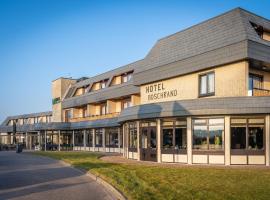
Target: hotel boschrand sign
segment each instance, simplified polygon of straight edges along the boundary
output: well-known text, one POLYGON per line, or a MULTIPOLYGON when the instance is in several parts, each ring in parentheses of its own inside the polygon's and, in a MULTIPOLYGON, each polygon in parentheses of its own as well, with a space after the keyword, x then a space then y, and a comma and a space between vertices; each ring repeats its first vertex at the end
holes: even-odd
POLYGON ((178 89, 173 87, 169 87, 169 85, 164 81, 160 82, 147 85, 141 87, 141 97, 142 103, 149 103, 166 101, 173 100, 178 96, 178 89))
POLYGON ((191 75, 186 75, 169 79, 160 81, 153 83, 141 86, 140 88, 141 96, 141 104, 154 103, 169 101, 174 101, 186 99, 196 99, 198 96, 198 74, 189 74, 191 75))

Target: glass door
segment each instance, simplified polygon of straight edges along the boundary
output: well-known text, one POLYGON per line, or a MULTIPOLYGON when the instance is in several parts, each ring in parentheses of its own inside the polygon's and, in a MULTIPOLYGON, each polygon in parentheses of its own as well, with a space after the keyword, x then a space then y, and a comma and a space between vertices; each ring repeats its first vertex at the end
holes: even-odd
POLYGON ((157 161, 157 153, 156 144, 157 146, 156 139, 156 127, 142 127, 141 130, 141 160, 152 161, 157 161))

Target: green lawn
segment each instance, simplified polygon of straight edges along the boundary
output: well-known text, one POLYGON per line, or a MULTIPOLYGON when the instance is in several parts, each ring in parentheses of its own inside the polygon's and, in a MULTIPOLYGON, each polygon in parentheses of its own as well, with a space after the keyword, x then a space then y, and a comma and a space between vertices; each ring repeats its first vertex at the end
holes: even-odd
POLYGON ((57 159, 60 159, 71 164, 76 167, 83 168, 90 171, 95 174, 100 176, 120 190, 130 199, 160 199, 164 200, 175 199, 205 199, 210 200, 225 199, 232 200, 236 199, 251 200, 266 200, 270 199, 270 169, 264 168, 233 168, 211 167, 186 166, 177 168, 173 167, 139 165, 129 164, 116 164, 108 163, 99 159, 101 154, 82 152, 35 152, 35 154, 47 156, 57 159))

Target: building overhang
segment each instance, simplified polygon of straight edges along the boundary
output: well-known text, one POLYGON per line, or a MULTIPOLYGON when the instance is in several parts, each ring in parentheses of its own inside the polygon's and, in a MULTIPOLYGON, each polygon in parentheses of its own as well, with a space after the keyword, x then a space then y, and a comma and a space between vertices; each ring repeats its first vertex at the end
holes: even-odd
MULTIPOLYGON (((53 131, 62 130, 68 130, 83 129, 98 128, 115 127, 119 126, 118 122, 118 118, 111 118, 109 119, 104 119, 91 121, 79 122, 65 123, 67 122, 61 122, 41 123, 33 124, 17 125, 16 128, 16 132, 33 132, 49 130, 53 131)), ((14 132, 13 127, 14 126, 0 126, 0 133, 8 133, 14 132)))
POLYGON ((131 107, 126 109, 122 112, 118 118, 118 122, 122 123, 126 121, 146 119, 154 118, 171 117, 197 116, 212 115, 210 116, 219 115, 223 115, 260 114, 270 114, 270 97, 227 97, 225 98, 208 98, 189 100, 185 100, 165 102, 159 103, 147 104, 131 107))

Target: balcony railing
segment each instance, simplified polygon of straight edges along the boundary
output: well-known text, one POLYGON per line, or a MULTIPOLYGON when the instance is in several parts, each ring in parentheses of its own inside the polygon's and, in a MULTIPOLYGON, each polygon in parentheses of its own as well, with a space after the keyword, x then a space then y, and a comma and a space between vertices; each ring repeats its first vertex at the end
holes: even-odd
POLYGON ((68 121, 70 122, 76 122, 89 121, 101 119, 113 118, 118 116, 121 113, 117 112, 116 113, 112 113, 101 115, 93 115, 84 117, 80 117, 72 118, 68 121))
POLYGON ((253 96, 270 96, 270 90, 255 88, 253 88, 253 96))

